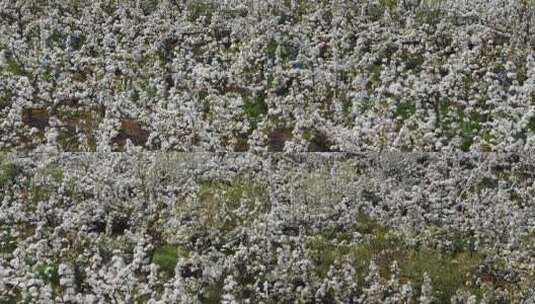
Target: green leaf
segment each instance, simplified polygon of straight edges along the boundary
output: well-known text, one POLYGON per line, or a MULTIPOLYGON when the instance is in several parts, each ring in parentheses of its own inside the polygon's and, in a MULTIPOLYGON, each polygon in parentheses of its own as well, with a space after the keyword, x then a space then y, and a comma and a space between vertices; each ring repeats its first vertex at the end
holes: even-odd
POLYGON ((265 94, 260 94, 253 98, 248 96, 244 96, 244 104, 243 108, 251 125, 252 129, 256 129, 258 123, 261 119, 263 115, 267 114, 268 110, 268 106, 265 102, 265 94))

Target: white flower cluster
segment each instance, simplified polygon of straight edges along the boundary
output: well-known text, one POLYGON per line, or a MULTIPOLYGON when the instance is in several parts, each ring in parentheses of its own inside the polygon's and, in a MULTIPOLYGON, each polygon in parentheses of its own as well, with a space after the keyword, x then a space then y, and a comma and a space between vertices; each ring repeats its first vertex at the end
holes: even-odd
POLYGON ((535 66, 533 50, 535 45, 534 4, 531 0, 470 1, 466 0, 343 0, 331 1, 271 0, 267 1, 151 0, 118 2, 106 0, 86 1, 34 1, 15 0, 3 2, 0 8, 0 148, 21 151, 124 151, 129 142, 145 150, 194 152, 215 151, 345 151, 511 151, 532 150, 535 137, 534 98, 535 66))
POLYGON ((127 153, 32 154, 25 158, 12 154, 5 155, 1 163, 0 186, 0 302, 65 303, 349 303, 489 303, 504 302, 519 303, 533 296, 535 225, 531 198, 534 194, 533 157, 528 154, 453 153, 449 154, 418 153, 362 154, 330 153, 127 153))
POLYGON ((318 1, 292 0, 231 0, 42 1, 0 0, 0 303, 532 303, 535 296, 535 174, 535 160, 530 153, 535 146, 535 2, 531 0, 349 0, 318 1))

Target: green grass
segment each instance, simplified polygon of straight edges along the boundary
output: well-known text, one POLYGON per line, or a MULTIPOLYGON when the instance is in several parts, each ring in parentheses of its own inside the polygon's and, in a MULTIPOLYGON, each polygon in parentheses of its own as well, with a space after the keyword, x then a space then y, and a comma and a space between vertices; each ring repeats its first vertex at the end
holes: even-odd
MULTIPOLYGON (((314 237, 306 244, 312 253, 311 257, 316 266, 316 272, 320 278, 325 278, 330 267, 342 258, 350 256, 354 258, 359 286, 365 286, 365 275, 368 271, 370 263, 373 260, 379 268, 379 272, 384 281, 391 277, 390 268, 392 263, 395 259, 400 266, 400 279, 403 284, 410 280, 417 291, 423 282, 424 273, 428 274, 432 280, 436 298, 439 303, 447 303, 458 289, 465 288, 464 284, 470 275, 474 274, 483 260, 482 254, 474 251, 460 251, 452 254, 444 253, 432 248, 422 247, 411 247, 405 244, 403 239, 401 239, 386 228, 362 214, 357 220, 356 229, 367 237, 362 243, 346 245, 336 245, 323 236, 314 237)), ((477 289, 468 289, 472 293, 477 294, 477 289)))
POLYGON ((535 133, 535 117, 531 117, 528 123, 527 128, 529 132, 534 133, 535 133))
POLYGON ((381 0, 379 1, 381 5, 384 9, 386 9, 390 11, 394 11, 398 6, 399 5, 398 0, 381 0))
POLYGON ((435 9, 425 8, 421 8, 416 11, 416 20, 417 24, 424 25, 422 24, 433 25, 437 25, 444 17, 444 11, 440 9, 434 8, 435 9))
POLYGON ((33 206, 36 206, 39 202, 48 200, 51 194, 52 190, 50 187, 36 185, 32 183, 30 190, 31 196, 31 202, 33 206))
POLYGON ((490 143, 494 141, 494 137, 489 130, 484 130, 484 124, 488 119, 487 115, 483 115, 476 112, 466 112, 463 108, 453 105, 447 100, 441 100, 438 105, 439 125, 449 139, 459 135, 461 139, 461 150, 465 152, 469 151, 474 141, 475 136, 481 135, 484 141, 490 143))
POLYGON ((408 52, 402 52, 400 56, 400 60, 404 63, 408 69, 416 72, 420 72, 422 70, 422 66, 425 61, 425 57, 421 54, 412 54, 408 52))
POLYGON ((208 228, 217 229, 224 231, 229 231, 254 219, 254 217, 263 213, 267 212, 270 208, 268 195, 265 187, 259 184, 244 178, 237 178, 230 181, 213 181, 202 183, 198 189, 199 207, 196 211, 201 219, 201 223, 208 228), (242 201, 246 210, 246 215, 238 215, 236 212, 238 208, 242 207, 242 201))
POLYGON ((531 230, 528 232, 520 238, 523 245, 522 246, 535 248, 535 230, 531 230))
POLYGON ((492 147, 496 145, 496 137, 492 132, 491 130, 486 129, 481 131, 481 140, 482 138, 481 148, 482 152, 490 152, 492 151, 492 147))
POLYGON ((35 231, 35 227, 27 223, 20 223, 18 224, 8 224, 0 225, 0 231, 4 232, 4 231, 8 233, 8 237, 3 237, 5 238, 0 239, 0 255, 5 254, 11 254, 18 246, 22 241, 29 237, 33 235, 35 231), (17 237, 10 236, 11 230, 15 230, 19 233, 17 237))
POLYGON ((324 231, 317 237, 312 240, 308 245, 317 254, 312 257, 316 264, 316 272, 320 278, 325 278, 330 267, 336 260, 341 258, 350 254, 354 254, 361 258, 357 262, 356 268, 366 274, 369 263, 375 252, 393 245, 388 242, 387 235, 387 230, 369 217, 361 213, 357 218, 353 228, 355 231, 368 236, 371 236, 369 244, 336 246, 328 240, 332 240, 332 236, 329 231, 324 231))
POLYGON ((264 115, 266 115, 268 111, 268 107, 265 101, 265 95, 260 92, 257 96, 253 97, 247 96, 243 96, 244 104, 243 108, 246 115, 251 125, 251 129, 256 129, 258 124, 264 115))
POLYGON ((367 98, 368 99, 361 100, 357 107, 358 107, 359 112, 363 114, 366 113, 374 108, 375 103, 373 99, 367 98))
POLYGON ((53 165, 49 165, 37 174, 45 178, 50 178, 51 182, 43 182, 38 180, 36 176, 32 177, 29 186, 29 192, 31 207, 35 208, 39 202, 48 200, 53 192, 55 187, 62 182, 64 178, 64 174, 62 169, 53 165))
POLYGON ((16 177, 20 172, 20 168, 19 168, 13 164, 9 163, 5 158, 5 154, 4 153, 0 153, 0 189, 4 189, 3 188, 8 186, 13 183, 16 177))
POLYGON ((46 43, 49 48, 52 48, 56 46, 61 46, 61 42, 62 38, 61 33, 56 30, 54 30, 50 36, 46 39, 46 43))
MULTIPOLYGON (((1 91, 0 92, 0 109, 2 108, 6 109, 11 106, 12 102, 12 99, 14 95, 12 91, 7 88, 5 88, 1 91)), ((0 70, 1 72, 1 67, 0 70)))
POLYGON ((395 117, 399 118, 403 121, 404 121, 413 116, 416 112, 416 103, 413 101, 407 100, 409 101, 403 101, 398 104, 395 110, 395 117))
POLYGON ((205 288, 203 298, 201 302, 205 304, 217 304, 221 303, 223 293, 224 281, 223 279, 220 279, 205 288))
POLYGON ((54 72, 51 68, 47 67, 43 73, 42 76, 43 79, 48 82, 48 81, 52 81, 55 77, 54 72))
POLYGON ((13 58, 8 58, 6 61, 6 68, 5 68, 7 72, 17 76, 24 76, 25 74, 24 68, 13 58))
POLYGON ((9 304, 26 303, 30 303, 27 301, 23 301, 23 297, 22 295, 21 288, 15 288, 13 294, 11 295, 0 295, 0 303, 5 304, 9 304))
MULTIPOLYGON (((332 208, 332 202, 339 202, 345 197, 359 199, 353 189, 347 188, 347 184, 351 183, 355 178, 363 173, 361 168, 353 162, 348 161, 340 164, 337 167, 335 175, 331 175, 331 167, 327 166, 313 171, 298 179, 294 183, 294 195, 300 200, 306 200, 308 205, 314 210, 315 207, 321 207, 332 208)), ((313 144, 317 144, 317 135, 310 131, 304 135, 311 140, 313 144)), ((344 239, 347 237, 336 231, 337 237, 344 239)), ((331 236, 336 237, 333 233, 331 236)))
POLYGON ((350 254, 351 250, 351 246, 336 246, 329 242, 328 239, 320 236, 309 241, 307 247, 312 253, 311 258, 315 265, 315 271, 321 280, 322 279, 326 278, 328 272, 331 266, 338 260, 350 254))
POLYGON ((177 245, 172 245, 168 244, 159 247, 155 249, 152 258, 152 262, 159 266, 161 270, 169 276, 173 276, 175 267, 178 261, 178 257, 185 257, 189 256, 189 252, 182 247, 177 245))
POLYGON ((49 263, 51 264, 43 264, 37 267, 37 273, 40 278, 46 283, 59 287, 59 279, 58 268, 58 264, 54 263, 49 263))
POLYGON ((384 13, 386 9, 382 3, 374 3, 368 7, 367 16, 368 16, 372 19, 371 20, 375 22, 380 20, 384 15, 384 13))
POLYGON ((157 10, 159 1, 157 0, 146 0, 139 3, 141 3, 141 7, 145 15, 149 15, 155 11, 157 10))
MULTIPOLYGON (((325 0, 315 1, 315 3, 307 0, 298 0, 294 1, 290 0, 284 0, 284 5, 291 10, 287 11, 294 21, 299 22, 303 21, 303 15, 310 14, 315 7, 314 4, 319 4, 319 7, 323 8, 327 8, 331 1, 325 0), (292 2, 295 4, 292 6, 292 2)), ((286 15, 283 17, 287 17, 286 15)))
POLYGON ((303 132, 303 138, 308 141, 311 141, 313 138, 312 132, 308 129, 305 129, 303 132))
POLYGON ((189 6, 188 4, 189 20, 192 22, 196 21, 196 20, 202 16, 204 16, 207 18, 207 22, 210 23, 211 18, 216 9, 216 8, 213 4, 203 0, 197 0, 193 1, 190 1, 189 6))
POLYGON ((373 234, 377 232, 381 234, 383 234, 386 232, 386 228, 382 227, 379 223, 363 213, 360 213, 357 217, 355 227, 356 231, 363 234, 373 234))
POLYGON ((342 112, 345 118, 346 116, 347 118, 348 123, 351 123, 351 119, 350 115, 352 111, 353 107, 353 102, 351 98, 350 99, 348 95, 344 95, 340 102, 341 102, 342 106, 342 112))
MULTIPOLYGON (((444 14, 442 7, 444 0, 422 0, 418 7, 408 7, 411 11, 415 13, 416 21, 419 25, 425 24, 434 25, 438 24, 441 20, 444 14)), ((399 20, 400 15, 396 15, 397 8, 401 6, 404 7, 399 0, 380 0, 378 5, 374 6, 370 12, 370 16, 375 20, 379 20, 384 14, 385 10, 388 10, 395 18, 399 20)))
POLYGON ((278 44, 277 43, 275 39, 271 39, 267 45, 265 50, 266 54, 269 58, 275 58, 276 56, 276 52, 278 44))
POLYGON ((218 181, 208 182, 201 184, 199 191, 199 196, 202 203, 217 203, 218 198, 223 199, 218 203, 225 202, 230 209, 237 209, 240 205, 241 198, 249 201, 253 201, 256 199, 264 199, 266 194, 264 188, 259 185, 247 180, 238 179, 230 182, 218 181))
POLYGON ((367 69, 370 75, 371 81, 374 86, 377 86, 380 82, 381 81, 380 77, 381 73, 384 68, 385 67, 381 64, 376 63, 378 64, 373 64, 368 67, 368 69, 367 69))
POLYGON ((140 84, 139 88, 141 91, 145 91, 148 97, 151 99, 156 97, 158 92, 156 87, 152 86, 149 81, 150 80, 146 80, 140 84))
POLYGON ((279 60, 282 64, 286 64, 291 60, 295 59, 292 55, 290 49, 290 45, 287 43, 283 41, 278 43, 275 39, 271 39, 267 45, 266 44, 265 50, 266 56, 271 59, 279 59, 279 60))
POLYGON ((53 180, 53 181, 57 183, 61 183, 62 182, 64 178, 64 174, 63 170, 59 167, 52 165, 50 166, 49 166, 45 169, 44 174, 50 176, 53 180))
POLYGON ((423 279, 423 275, 427 272, 432 280, 436 298, 442 303, 447 303, 457 290, 463 287, 469 275, 476 271, 483 258, 478 254, 474 254, 462 253, 454 255, 444 255, 434 250, 422 248, 418 250, 408 250, 402 253, 402 259, 404 261, 400 263, 402 277, 415 282, 417 286, 421 286, 423 279))
MULTIPOLYGON (((13 252, 17 247, 17 241, 12 237, 3 237, 0 241, 0 254, 9 254, 13 252)), ((12 225, 1 225, 0 227, 0 231, 8 233, 10 233, 11 229, 13 229, 12 225)))
POLYGON ((459 117, 461 125, 461 130, 462 141, 461 150, 467 152, 470 148, 474 140, 474 136, 478 134, 481 129, 482 118, 479 113, 470 113, 465 115, 463 111, 459 111, 459 117))
POLYGON ((129 84, 124 86, 126 87, 124 88, 129 87, 131 88, 130 93, 130 99, 135 103, 139 105, 140 103, 141 95, 144 91, 146 97, 148 100, 152 100, 158 96, 158 91, 156 87, 152 85, 151 85, 149 80, 143 80, 142 81, 138 81, 134 84, 129 84))

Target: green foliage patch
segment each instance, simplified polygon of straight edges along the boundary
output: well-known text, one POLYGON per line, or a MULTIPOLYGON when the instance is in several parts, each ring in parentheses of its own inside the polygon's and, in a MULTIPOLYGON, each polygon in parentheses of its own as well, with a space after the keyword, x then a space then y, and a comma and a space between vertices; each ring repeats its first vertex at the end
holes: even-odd
POLYGON ((25 72, 23 66, 17 62, 17 60, 13 58, 7 58, 6 61, 6 67, 3 69, 7 70, 5 71, 12 74, 16 76, 24 76, 25 74, 25 72))
POLYGON ((266 188, 261 185, 243 178, 238 178, 229 182, 225 181, 213 181, 202 183, 199 188, 198 195, 202 208, 206 211, 205 215, 210 223, 215 224, 220 224, 214 216, 220 208, 225 209, 228 211, 233 211, 241 207, 244 201, 245 207, 250 211, 267 212, 269 209, 268 198, 266 188))
POLYGON ((187 257, 190 253, 182 247, 177 245, 166 244, 159 247, 155 249, 152 258, 152 262, 158 265, 163 272, 170 276, 174 275, 174 270, 179 258, 182 257, 187 257))
POLYGON ((316 272, 320 278, 325 278, 331 266, 346 257, 352 257, 355 262, 354 266, 357 271, 356 281, 360 282, 359 286, 365 286, 364 279, 372 259, 376 264, 384 281, 390 278, 390 269, 393 261, 397 261, 400 268, 400 280, 402 284, 411 281, 417 291, 423 282, 424 273, 428 274, 432 281, 436 297, 440 303, 446 303, 455 294, 456 290, 464 286, 469 277, 474 274, 483 260, 483 255, 478 252, 461 251, 451 254, 443 253, 436 249, 424 247, 412 247, 405 244, 404 240, 396 235, 367 216, 360 215, 356 224, 356 230, 364 235, 364 240, 355 244, 335 244, 325 237, 319 236, 312 238, 307 244, 312 253, 312 259, 316 266, 316 272))
POLYGON ((245 95, 243 96, 244 104, 243 108, 251 125, 251 129, 256 129, 258 124, 261 120, 263 116, 267 114, 268 110, 268 107, 265 101, 265 94, 259 92, 256 96, 252 97, 245 95))
POLYGON ((416 112, 417 107, 415 102, 411 100, 401 101, 396 107, 395 112, 395 117, 399 118, 403 121, 404 121, 413 116, 416 112))
POLYGON ((50 284, 55 287, 59 287, 59 282, 58 265, 57 263, 50 263, 48 264, 43 264, 38 266, 37 269, 37 273, 40 278, 45 282, 50 284))
POLYGON ((4 153, 0 153, 0 189, 2 189, 6 187, 15 182, 15 180, 16 176, 20 174, 22 170, 15 165, 7 161, 4 153))
POLYGON ((190 1, 188 5, 189 19, 192 22, 196 21, 197 19, 201 17, 201 16, 206 17, 208 23, 210 23, 211 18, 216 9, 215 5, 205 0, 197 0, 193 1, 190 1))

